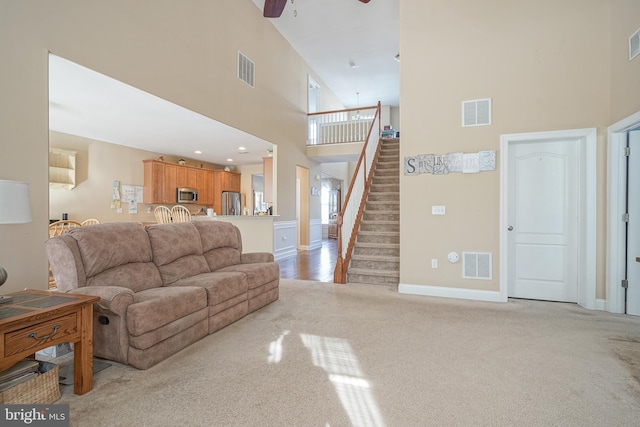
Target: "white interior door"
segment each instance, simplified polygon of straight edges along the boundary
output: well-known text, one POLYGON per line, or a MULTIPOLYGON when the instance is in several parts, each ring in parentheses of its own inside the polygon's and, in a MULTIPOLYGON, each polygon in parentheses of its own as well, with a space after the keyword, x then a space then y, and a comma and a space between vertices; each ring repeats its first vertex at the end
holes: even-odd
POLYGON ((640 131, 630 131, 628 135, 628 139, 630 150, 628 160, 627 209, 629 216, 629 221, 627 225, 627 274, 628 286, 626 298, 626 313, 634 315, 640 315, 640 261, 640 219, 640 131))
POLYGON ((508 152, 509 171, 507 187, 508 207, 507 219, 508 277, 508 292, 510 297, 572 302, 578 302, 578 219, 580 186, 579 173, 579 142, 575 138, 539 141, 526 141, 510 144, 508 152))

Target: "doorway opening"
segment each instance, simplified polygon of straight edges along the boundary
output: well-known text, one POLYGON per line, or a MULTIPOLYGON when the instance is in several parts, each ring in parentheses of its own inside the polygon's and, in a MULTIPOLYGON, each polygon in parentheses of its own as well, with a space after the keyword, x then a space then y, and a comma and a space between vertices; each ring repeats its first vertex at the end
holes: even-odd
POLYGON ((628 172, 626 149, 630 132, 640 128, 640 111, 608 127, 607 168, 607 231, 606 254, 606 287, 607 297, 605 309, 613 313, 627 313, 626 299, 628 290, 623 287, 627 277, 627 224, 625 216, 627 212, 628 172))

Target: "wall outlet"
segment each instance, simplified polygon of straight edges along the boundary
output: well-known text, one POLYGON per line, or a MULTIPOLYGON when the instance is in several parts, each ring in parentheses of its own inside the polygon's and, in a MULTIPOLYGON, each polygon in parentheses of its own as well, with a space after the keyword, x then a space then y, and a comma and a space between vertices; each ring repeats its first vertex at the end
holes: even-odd
POLYGON ((436 259, 432 259, 431 262, 431 267, 434 268, 438 268, 438 260, 436 259))
POLYGON ((432 215, 445 215, 445 206, 441 205, 435 206, 436 205, 432 206, 432 215))

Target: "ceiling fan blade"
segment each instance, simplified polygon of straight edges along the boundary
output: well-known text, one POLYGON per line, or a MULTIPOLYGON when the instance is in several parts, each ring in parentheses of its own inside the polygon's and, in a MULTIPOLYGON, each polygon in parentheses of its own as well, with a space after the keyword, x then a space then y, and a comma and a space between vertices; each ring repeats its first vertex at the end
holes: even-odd
POLYGON ((365 3, 365 4, 369 2, 371 0, 359 0, 360 2, 365 3))
POLYGON ((282 13, 287 2, 287 0, 265 0, 263 16, 267 18, 276 18, 280 17, 282 13))

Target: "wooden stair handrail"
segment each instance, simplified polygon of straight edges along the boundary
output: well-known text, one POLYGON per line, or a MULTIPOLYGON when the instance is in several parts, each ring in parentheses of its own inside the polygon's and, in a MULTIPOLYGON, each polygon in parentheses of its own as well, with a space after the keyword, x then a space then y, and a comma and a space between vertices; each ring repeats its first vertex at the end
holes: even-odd
POLYGON ((380 104, 379 102, 378 105, 368 106, 358 107, 346 109, 325 111, 306 114, 309 116, 322 115, 338 113, 346 112, 363 110, 372 109, 378 109, 379 112, 380 104))
MULTIPOLYGON (((380 116, 381 105, 379 101, 377 106, 368 108, 376 108, 376 112, 360 155, 342 208, 336 218, 336 222, 338 231, 337 236, 337 249, 338 253, 334 273, 334 283, 345 284, 346 280, 347 269, 346 268, 349 264, 360 224, 373 175, 371 172, 367 177, 366 158, 366 151, 376 118, 378 119, 378 133, 377 146, 371 169, 373 171, 378 159, 381 147, 380 140, 380 133, 381 129, 380 116), (343 217, 350 201, 356 176, 360 171, 361 166, 362 168, 364 187, 363 192, 353 228, 350 234, 346 253, 343 260, 342 253, 343 240, 342 231, 343 217)), ((351 110, 360 110, 358 108, 351 110)))

